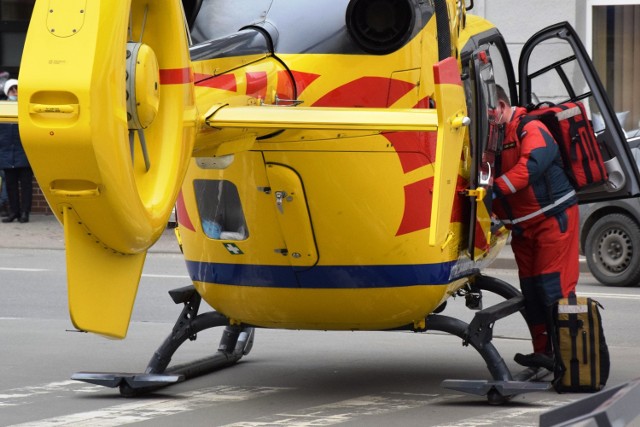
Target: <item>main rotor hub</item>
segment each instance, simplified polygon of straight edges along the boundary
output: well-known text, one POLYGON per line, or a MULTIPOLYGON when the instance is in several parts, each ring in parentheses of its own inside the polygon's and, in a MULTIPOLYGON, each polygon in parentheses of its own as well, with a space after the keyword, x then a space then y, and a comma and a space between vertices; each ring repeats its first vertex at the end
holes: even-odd
POLYGON ((158 112, 159 106, 159 68, 157 59, 155 53, 151 47, 143 43, 128 42, 126 56, 126 84, 128 128, 131 130, 136 129, 145 129, 153 122, 158 112))

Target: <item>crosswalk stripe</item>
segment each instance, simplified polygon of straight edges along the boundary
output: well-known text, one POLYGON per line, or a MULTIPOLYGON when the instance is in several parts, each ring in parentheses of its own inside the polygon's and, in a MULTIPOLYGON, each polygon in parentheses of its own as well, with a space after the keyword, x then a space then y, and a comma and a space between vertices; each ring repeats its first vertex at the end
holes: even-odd
POLYGON ((380 395, 369 395, 318 406, 303 409, 298 411, 276 414, 270 416, 262 417, 252 421, 245 421, 228 424, 222 427, 265 427, 269 426, 288 427, 300 427, 327 426, 341 423, 367 416, 376 416, 415 408, 438 402, 457 398, 461 396, 429 394, 385 393, 380 395))
POLYGON ((510 427, 534 427, 538 426, 538 417, 534 417, 536 413, 540 414, 549 410, 557 406, 567 404, 568 400, 550 399, 536 401, 535 405, 518 408, 510 408, 486 413, 478 417, 474 417, 443 424, 439 424, 433 427, 487 427, 491 426, 510 427))
POLYGON ((46 394, 54 393, 62 391, 67 392, 71 391, 75 388, 77 389, 73 391, 79 391, 81 390, 86 392, 92 390, 97 391, 102 388, 98 386, 91 386, 71 380, 65 380, 67 381, 62 381, 39 385, 22 387, 8 390, 0 391, 0 407, 16 406, 25 404, 30 402, 33 397, 46 394))
POLYGON ((208 408, 230 402, 242 401, 260 397, 287 389, 276 387, 251 387, 217 386, 189 392, 178 393, 169 397, 151 397, 140 400, 97 410, 77 413, 17 424, 11 427, 58 427, 63 426, 86 427, 107 427, 124 425, 136 422, 140 422, 203 408, 208 408))

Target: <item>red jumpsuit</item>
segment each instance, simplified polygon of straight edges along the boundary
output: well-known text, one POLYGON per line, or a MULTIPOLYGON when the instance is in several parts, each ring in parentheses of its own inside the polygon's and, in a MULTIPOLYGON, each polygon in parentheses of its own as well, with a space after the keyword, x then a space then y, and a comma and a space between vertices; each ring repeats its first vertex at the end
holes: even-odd
POLYGON ((536 120, 524 124, 520 137, 516 135, 520 119, 527 111, 523 108, 516 108, 510 122, 506 124, 505 137, 497 174, 494 184, 494 212, 512 232, 512 247, 518 267, 521 290, 525 299, 526 320, 532 336, 534 352, 551 354, 546 325, 549 307, 575 289, 579 274, 579 258, 578 247, 579 217, 575 191, 564 172, 558 146, 544 124, 536 120))

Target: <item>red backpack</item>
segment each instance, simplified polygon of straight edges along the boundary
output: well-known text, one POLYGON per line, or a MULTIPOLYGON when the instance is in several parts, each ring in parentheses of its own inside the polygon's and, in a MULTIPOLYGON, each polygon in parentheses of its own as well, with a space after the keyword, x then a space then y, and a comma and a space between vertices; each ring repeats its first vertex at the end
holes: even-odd
POLYGON ((522 117, 516 132, 519 137, 525 124, 533 120, 539 120, 546 126, 558 144, 568 178, 576 190, 598 185, 605 183, 608 177, 600 149, 590 122, 587 117, 583 104, 579 102, 567 102, 561 104, 541 107, 532 110, 522 117))

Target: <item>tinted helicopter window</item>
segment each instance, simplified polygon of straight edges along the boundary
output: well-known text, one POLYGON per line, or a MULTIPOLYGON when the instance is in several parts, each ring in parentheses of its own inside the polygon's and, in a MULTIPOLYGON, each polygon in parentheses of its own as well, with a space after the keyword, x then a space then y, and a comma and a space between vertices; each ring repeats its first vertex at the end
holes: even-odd
POLYGON ((238 192, 236 187, 232 182, 221 180, 194 180, 194 189, 196 201, 203 231, 208 238, 223 240, 244 240, 248 238, 248 231, 238 192))

